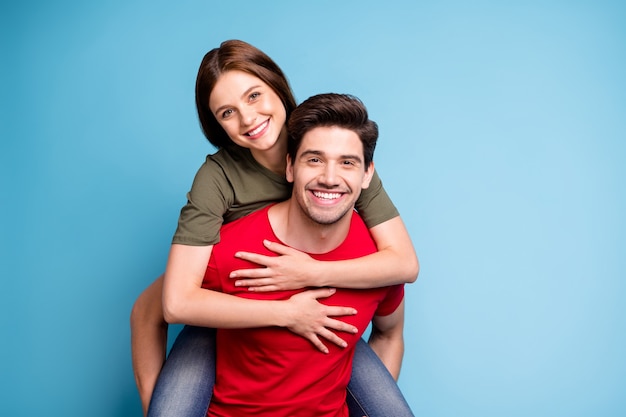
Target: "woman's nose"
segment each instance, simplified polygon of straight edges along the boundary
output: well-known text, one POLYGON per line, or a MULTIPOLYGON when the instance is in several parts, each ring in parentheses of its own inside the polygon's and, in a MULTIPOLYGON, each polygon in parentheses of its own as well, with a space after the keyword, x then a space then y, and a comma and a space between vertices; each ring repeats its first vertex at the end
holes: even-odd
POLYGON ((244 126, 248 126, 253 124, 256 121, 257 115, 256 111, 252 108, 243 108, 241 111, 241 122, 244 126))

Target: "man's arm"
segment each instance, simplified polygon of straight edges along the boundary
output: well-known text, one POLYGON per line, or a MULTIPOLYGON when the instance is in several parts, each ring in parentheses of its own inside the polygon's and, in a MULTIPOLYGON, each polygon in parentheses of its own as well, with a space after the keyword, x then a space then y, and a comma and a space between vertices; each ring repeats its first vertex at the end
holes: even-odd
POLYGON ((137 299, 133 307, 131 315, 131 339, 132 361, 135 378, 141 401, 144 415, 146 415, 153 390, 165 358, 166 352, 167 331, 168 327, 163 317, 161 298, 163 280, 163 276, 159 276, 137 299))
POLYGON ((375 316, 372 321, 372 331, 368 343, 387 368, 396 381, 399 377, 404 350, 403 332, 404 318, 404 299, 400 304, 392 314, 385 316, 375 316))

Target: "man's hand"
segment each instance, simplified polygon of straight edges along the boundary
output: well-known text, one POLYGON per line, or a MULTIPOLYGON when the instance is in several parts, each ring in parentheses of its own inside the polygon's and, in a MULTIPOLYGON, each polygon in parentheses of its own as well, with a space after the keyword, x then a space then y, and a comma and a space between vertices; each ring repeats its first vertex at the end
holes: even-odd
POLYGON ((322 289, 309 290, 294 295, 288 300, 284 301, 288 306, 288 312, 286 328, 310 341, 318 349, 324 353, 328 353, 328 349, 320 339, 321 337, 341 347, 346 347, 348 344, 331 330, 352 333, 357 333, 357 328, 345 322, 331 318, 333 317, 353 315, 356 314, 356 310, 350 307, 328 306, 319 302, 318 299, 328 297, 335 293, 335 289, 324 288, 322 289))
POLYGON ((263 292, 300 289, 315 285, 307 279, 315 274, 313 270, 318 262, 305 253, 278 243, 265 240, 264 245, 269 249, 281 256, 269 256, 246 252, 237 252, 236 257, 264 266, 259 268, 237 270, 230 273, 230 278, 237 279, 235 286, 249 287, 249 291, 263 292))

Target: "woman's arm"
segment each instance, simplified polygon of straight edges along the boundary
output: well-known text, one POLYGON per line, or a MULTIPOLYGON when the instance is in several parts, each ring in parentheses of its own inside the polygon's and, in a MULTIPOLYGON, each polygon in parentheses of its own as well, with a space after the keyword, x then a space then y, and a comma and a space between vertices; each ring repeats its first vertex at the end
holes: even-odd
POLYGON ((310 341, 320 350, 324 352, 329 351, 318 337, 322 337, 340 346, 346 346, 345 342, 331 330, 353 333, 357 331, 353 326, 333 318, 337 316, 353 315, 357 312, 351 307, 325 306, 316 299, 331 296, 336 290, 327 288, 309 291, 294 295, 289 300, 281 301, 251 300, 200 288, 213 246, 201 247, 173 244, 171 248, 165 275, 163 290, 163 309, 165 320, 170 323, 180 323, 198 326, 221 328, 247 328, 271 326, 285 327, 310 341))
POLYGON ((372 288, 397 284, 415 282, 419 271, 419 263, 409 235, 400 217, 397 216, 370 229, 378 249, 376 253, 360 258, 338 261, 317 261, 306 254, 275 242, 267 242, 266 247, 282 256, 272 257, 245 252, 237 253, 240 258, 265 266, 265 268, 250 269, 233 271, 231 278, 237 279, 237 285, 250 287, 250 291, 270 291, 296 289, 311 286, 332 286, 346 288, 372 288))
POLYGON ((131 313, 131 346, 133 370, 145 416, 158 377, 166 357, 167 321, 217 328, 239 328, 277 325, 285 327, 308 340, 324 353, 329 351, 320 338, 344 347, 346 342, 332 331, 356 332, 356 328, 332 317, 355 314, 354 308, 345 307, 332 307, 319 303, 316 299, 328 297, 334 293, 334 289, 322 289, 302 292, 285 301, 264 301, 250 300, 200 288, 212 247, 194 247, 174 244, 169 258, 174 261, 168 268, 169 275, 166 314, 163 309, 164 275, 160 276, 137 299, 131 313), (190 286, 183 277, 196 276, 190 286), (189 272, 185 266, 193 267, 189 272), (181 292, 176 291, 182 286, 181 292))

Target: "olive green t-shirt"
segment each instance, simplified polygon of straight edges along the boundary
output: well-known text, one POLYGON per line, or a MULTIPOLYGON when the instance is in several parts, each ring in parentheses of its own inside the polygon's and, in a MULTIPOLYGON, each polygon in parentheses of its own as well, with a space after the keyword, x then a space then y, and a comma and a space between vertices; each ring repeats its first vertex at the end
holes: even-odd
MULTIPOLYGON (((288 199, 291 195, 291 184, 286 180, 284 175, 277 174, 264 167, 255 160, 248 149, 240 148, 218 150, 215 154, 208 155, 205 162, 197 172, 191 189, 187 194, 188 202, 181 210, 177 229, 173 238, 173 243, 195 246, 207 246, 219 243, 219 231, 223 223, 227 223, 242 217, 271 203, 288 199)), ((363 190, 356 204, 356 209, 370 228, 398 216, 398 212, 382 186, 382 182, 375 172, 369 187, 363 190)))

